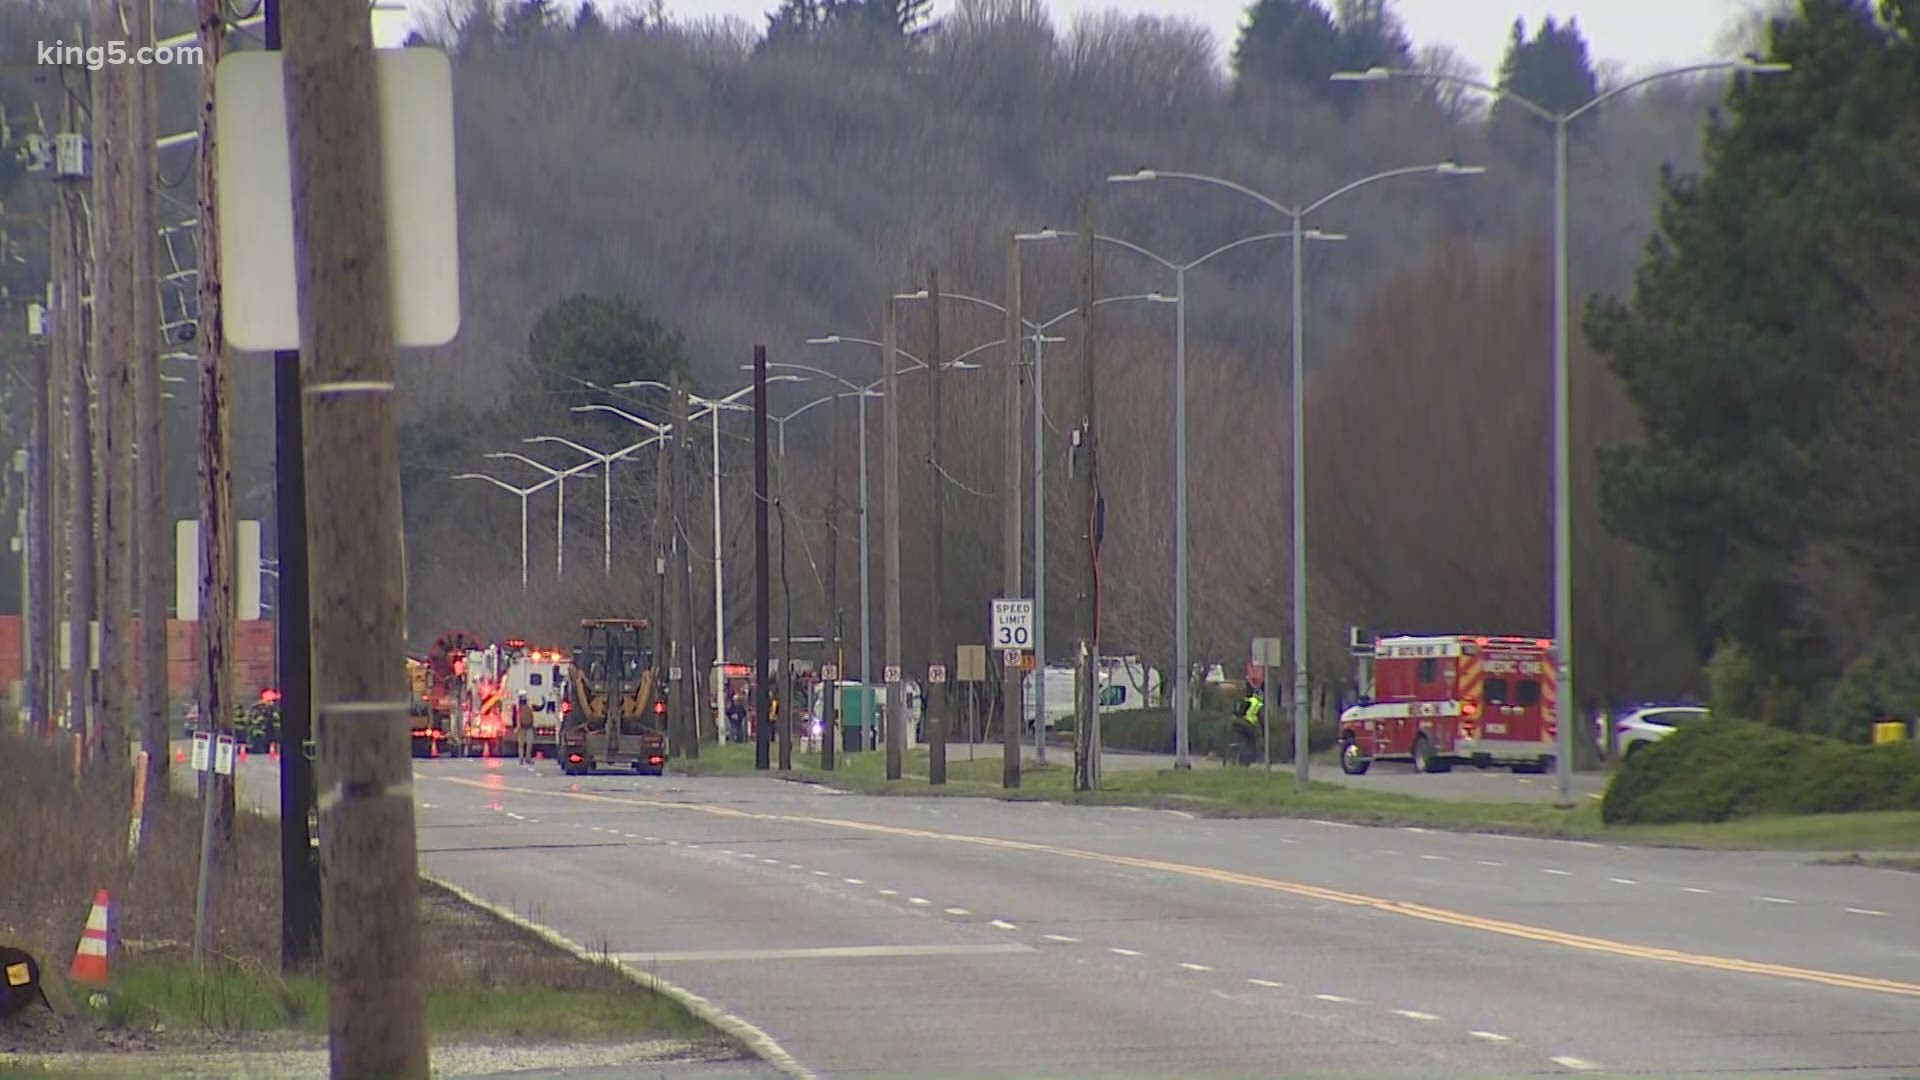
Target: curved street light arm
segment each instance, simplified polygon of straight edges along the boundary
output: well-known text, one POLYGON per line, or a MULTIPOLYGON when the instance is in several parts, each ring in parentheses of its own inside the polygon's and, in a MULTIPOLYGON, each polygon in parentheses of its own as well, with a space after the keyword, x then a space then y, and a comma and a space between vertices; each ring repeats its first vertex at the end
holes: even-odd
POLYGON ((665 433, 670 430, 670 425, 662 425, 611 405, 595 403, 585 405, 571 406, 569 412, 605 412, 613 414, 627 421, 657 434, 665 433))
POLYGON ((482 455, 489 459, 509 459, 521 462, 535 468, 552 477, 560 477, 566 474, 566 470, 556 469, 529 457, 513 452, 493 452, 482 455))
POLYGON ((612 455, 599 452, 574 441, 563 437, 550 435, 541 435, 522 439, 525 444, 551 443, 563 445, 603 462, 609 459, 612 455))
POLYGON ((553 477, 527 488, 520 488, 487 474, 475 473, 454 474, 450 479, 455 480, 482 480, 490 483, 517 496, 526 497, 555 482, 553 477))
POLYGON ((1193 260, 1180 269, 1192 270, 1211 260, 1215 257, 1249 244, 1291 237, 1295 230, 1290 229, 1286 231, 1264 233, 1245 237, 1220 246, 1193 260))
POLYGON ((1383 171, 1348 183, 1324 195, 1301 210, 1297 218, 1304 218, 1323 206, 1357 189, 1387 180, 1406 176, 1429 174, 1444 174, 1458 167, 1446 162, 1429 165, 1404 167, 1383 171))
POLYGON ((767 367, 772 368, 780 368, 806 371, 835 382, 856 392, 862 391, 862 387, 839 375, 821 368, 810 365, 795 362, 777 361, 769 361, 767 367))
MULTIPOLYGON (((849 343, 866 345, 871 347, 885 349, 885 343, 868 338, 845 335, 832 335, 837 341, 831 343, 849 343)), ((925 362, 906 350, 896 345, 895 349, 900 355, 913 362, 914 368, 901 370, 912 370, 926 367, 925 362)))
POLYGON ((839 395, 830 394, 815 399, 784 415, 772 418, 783 425, 787 422, 822 404, 835 400, 839 395))
POLYGON ((1560 116, 1526 96, 1471 77, 1427 70, 1377 67, 1361 71, 1335 72, 1329 81, 1357 82, 1372 81, 1384 81, 1390 78, 1413 78, 1467 87, 1497 99, 1507 100, 1524 108, 1538 117, 1549 122, 1559 122, 1560 116))
POLYGON ((1296 211, 1253 189, 1233 181, 1208 175, 1158 170, 1149 170, 1154 179, 1177 179, 1209 184, 1233 190, 1256 200, 1284 215, 1291 217, 1297 217, 1296 211))
POLYGON ((1773 73, 1791 70, 1791 65, 1774 63, 1758 63, 1743 59, 1705 62, 1673 68, 1643 76, 1609 89, 1565 115, 1564 122, 1571 122, 1615 97, 1664 79, 1715 71, 1735 70, 1762 73, 1773 73))

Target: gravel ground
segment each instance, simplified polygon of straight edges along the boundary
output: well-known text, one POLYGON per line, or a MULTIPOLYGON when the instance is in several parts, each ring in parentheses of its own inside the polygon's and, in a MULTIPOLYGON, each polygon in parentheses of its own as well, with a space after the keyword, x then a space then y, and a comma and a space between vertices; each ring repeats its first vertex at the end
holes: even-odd
MULTIPOLYGON (((674 1080, 730 1077, 757 1078, 779 1076, 759 1062, 743 1061, 726 1045, 665 1040, 637 1043, 510 1045, 463 1044, 435 1046, 432 1051, 434 1075, 452 1080, 509 1075, 577 1080, 586 1076, 674 1080)), ((328 1076, 328 1055, 323 1045, 315 1044, 299 1048, 274 1051, 155 1052, 137 1055, 70 1053, 18 1057, 0 1054, 0 1066, 11 1064, 75 1071, 89 1077, 162 1077, 178 1080, 321 1080, 328 1076)))

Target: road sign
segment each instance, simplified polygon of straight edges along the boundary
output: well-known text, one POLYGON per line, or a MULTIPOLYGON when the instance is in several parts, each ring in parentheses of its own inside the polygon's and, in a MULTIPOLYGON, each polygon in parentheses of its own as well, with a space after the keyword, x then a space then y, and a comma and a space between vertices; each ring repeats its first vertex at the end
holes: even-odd
POLYGON ((887 665, 884 670, 884 678, 887 683, 892 684, 901 682, 902 676, 900 667, 896 665, 887 665))
POLYGON ((1037 669, 1037 658, 1035 654, 1030 652, 1021 654, 1020 665, 1021 669, 1026 672, 1031 672, 1037 669))
POLYGON ((1284 663, 1283 650, 1283 640, 1279 638, 1253 638, 1252 662, 1264 666, 1277 666, 1284 663))
POLYGON ((207 772, 211 764, 212 734, 204 731, 194 733, 191 754, 191 764, 194 771, 199 772, 207 772))
POLYGON ((839 669, 837 664, 830 663, 822 664, 821 673, 821 677, 827 681, 831 682, 838 681, 840 677, 839 669))
POLYGON ((683 667, 676 665, 670 668, 670 679, 677 682, 683 678, 683 667))
POLYGON ((1029 599, 1011 599, 997 598, 992 601, 992 647, 1004 650, 1026 650, 1032 648, 1033 634, 1033 601, 1029 599))
POLYGON ((1025 657, 1029 655, 1018 649, 1002 649, 1003 666, 1007 668, 1023 668, 1025 664, 1025 657))
POLYGON ((986 648, 981 645, 960 645, 957 650, 956 680, 960 682, 981 682, 986 680, 986 648))
POLYGON ((944 665, 936 664, 929 667, 929 682, 933 684, 944 684, 947 680, 947 669, 944 665))
POLYGON ((214 771, 220 775, 231 776, 234 771, 236 744, 234 737, 222 734, 218 737, 215 745, 214 762, 214 771))

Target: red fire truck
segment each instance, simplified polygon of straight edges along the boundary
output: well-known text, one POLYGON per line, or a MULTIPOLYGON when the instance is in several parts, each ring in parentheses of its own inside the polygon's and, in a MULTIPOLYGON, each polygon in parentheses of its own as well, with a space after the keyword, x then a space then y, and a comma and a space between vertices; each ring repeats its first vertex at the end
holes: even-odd
POLYGON ((1351 776, 1365 773, 1374 760, 1409 761, 1421 772, 1447 772, 1457 762, 1480 766, 1507 766, 1521 773, 1543 773, 1555 764, 1558 713, 1556 653, 1551 639, 1452 634, 1448 635, 1383 637, 1368 645, 1356 639, 1353 647, 1360 667, 1360 702, 1341 713, 1339 743, 1343 771, 1351 776))

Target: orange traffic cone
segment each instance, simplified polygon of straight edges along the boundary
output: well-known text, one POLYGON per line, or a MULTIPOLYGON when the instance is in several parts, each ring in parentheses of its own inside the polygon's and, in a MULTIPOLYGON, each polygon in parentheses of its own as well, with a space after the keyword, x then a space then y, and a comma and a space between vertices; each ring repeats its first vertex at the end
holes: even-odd
POLYGON ((108 890, 100 889, 96 893, 86 925, 70 970, 70 976, 77 983, 104 987, 109 981, 108 958, 110 900, 108 890))

